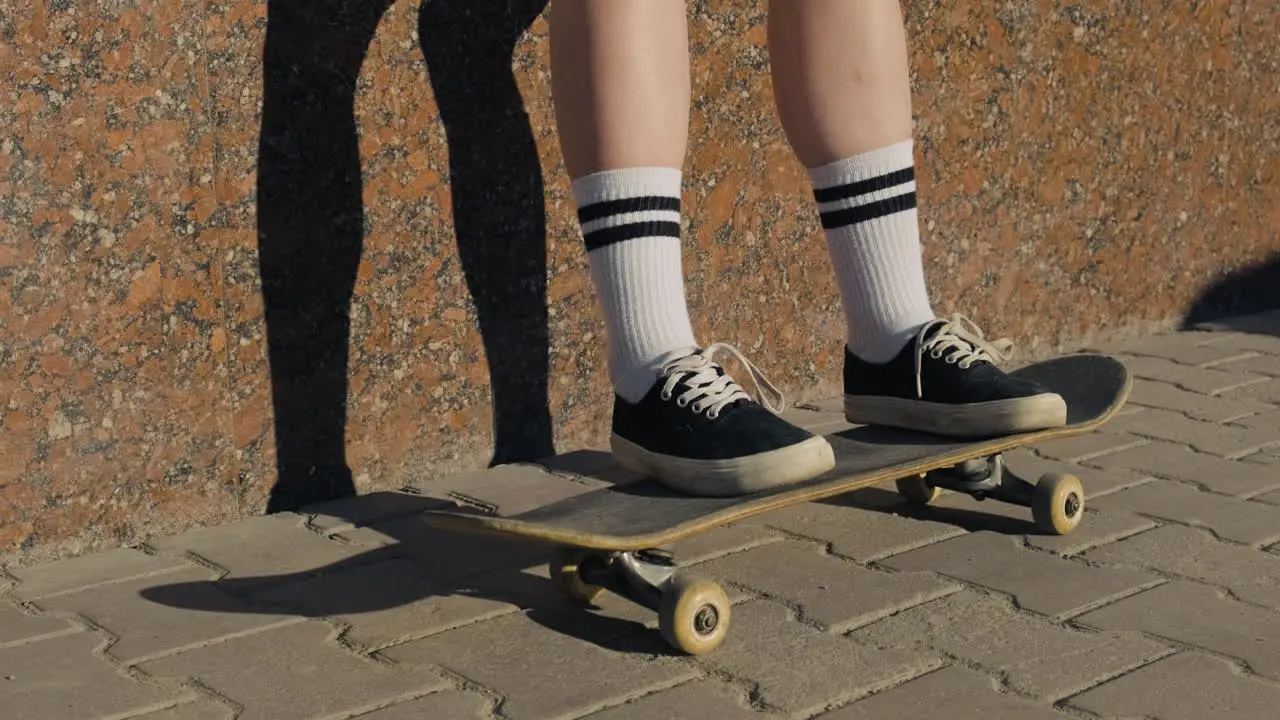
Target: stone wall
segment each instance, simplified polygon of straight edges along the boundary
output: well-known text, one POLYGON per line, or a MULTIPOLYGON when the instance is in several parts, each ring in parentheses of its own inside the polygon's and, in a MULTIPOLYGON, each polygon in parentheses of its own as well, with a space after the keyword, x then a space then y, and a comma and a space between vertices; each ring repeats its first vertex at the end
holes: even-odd
MULTIPOLYGON (((0 558, 21 562, 108 546, 351 491, 395 487, 415 478, 604 442, 609 409, 600 323, 554 131, 547 65, 547 29, 542 1, 232 0, 0 0, 0 66, 6 86, 0 116, 0 558)), ((967 313, 995 335, 1015 337, 1025 359, 1110 335, 1145 331, 1175 321, 1216 278, 1280 250, 1280 50, 1280 5, 1254 2, 934 2, 906 2, 917 100, 917 157, 929 279, 939 311, 967 313)), ((764 2, 692 1, 696 98, 686 186, 688 293, 701 339, 738 344, 797 402, 837 393, 842 319, 814 210, 773 114, 765 48, 764 2)))

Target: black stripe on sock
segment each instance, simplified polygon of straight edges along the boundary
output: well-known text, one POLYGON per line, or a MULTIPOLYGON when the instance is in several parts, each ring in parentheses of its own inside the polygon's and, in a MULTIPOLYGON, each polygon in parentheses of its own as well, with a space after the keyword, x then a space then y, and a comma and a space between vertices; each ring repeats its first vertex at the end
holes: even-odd
POLYGON ((584 234, 584 243, 588 252, 620 242, 642 237, 666 237, 679 238, 681 229, 680 224, 676 222, 664 221, 644 221, 633 223, 603 228, 584 234))
POLYGON ((866 204, 848 208, 821 213, 820 216, 823 228, 829 230, 861 223, 896 213, 916 208, 918 202, 915 191, 905 194, 866 204))
POLYGON ((578 217, 581 224, 620 214, 648 211, 680 211, 680 198, 667 196, 640 196, 629 198, 597 202, 581 207, 578 211, 578 217))
POLYGON ((915 174, 914 165, 907 168, 857 182, 814 190, 814 195, 817 202, 824 203, 847 199, 877 191, 891 188, 915 180, 915 174))

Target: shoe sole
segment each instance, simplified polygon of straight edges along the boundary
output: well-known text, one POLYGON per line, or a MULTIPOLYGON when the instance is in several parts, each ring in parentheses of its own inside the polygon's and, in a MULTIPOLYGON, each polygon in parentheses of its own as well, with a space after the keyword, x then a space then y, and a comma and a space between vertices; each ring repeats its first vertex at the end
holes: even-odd
POLYGON ((712 497, 730 497, 748 494, 801 482, 819 476, 835 467, 834 450, 824 437, 817 436, 787 447, 739 458, 710 460, 688 459, 652 452, 615 434, 611 438, 612 455, 626 469, 648 476, 670 488, 690 495, 712 497))
POLYGON ((850 423, 889 426, 960 438, 1004 436, 1066 425, 1067 411, 1065 401, 1057 394, 1048 393, 1029 397, 961 405, 953 405, 879 396, 844 396, 845 417, 850 423))

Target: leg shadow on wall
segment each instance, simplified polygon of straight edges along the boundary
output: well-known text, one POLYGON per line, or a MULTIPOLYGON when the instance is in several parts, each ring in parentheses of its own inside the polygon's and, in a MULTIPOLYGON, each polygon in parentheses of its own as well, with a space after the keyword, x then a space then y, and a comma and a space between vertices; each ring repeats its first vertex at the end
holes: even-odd
MULTIPOLYGON (((257 186, 259 259, 265 309, 277 456, 277 477, 266 511, 279 512, 356 494, 345 456, 350 310, 364 232, 361 171, 354 107, 356 82, 373 34, 392 0, 270 0, 264 54, 264 83, 257 186)), ((511 66, 515 41, 541 12, 546 0, 469 3, 452 0, 430 0, 421 7, 420 32, 432 82, 448 137, 457 241, 466 279, 476 307, 491 374, 495 421, 494 464, 553 454, 547 394, 548 350, 544 204, 540 162, 511 66)))

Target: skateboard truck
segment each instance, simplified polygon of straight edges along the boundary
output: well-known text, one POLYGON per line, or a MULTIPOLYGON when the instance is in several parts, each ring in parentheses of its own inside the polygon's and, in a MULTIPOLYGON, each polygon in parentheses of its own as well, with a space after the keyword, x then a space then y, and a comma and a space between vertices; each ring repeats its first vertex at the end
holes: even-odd
POLYGON ((555 550, 549 566, 552 580, 572 599, 589 604, 603 591, 607 590, 658 613, 660 634, 675 648, 694 655, 707 653, 719 646, 727 634, 730 616, 730 602, 724 590, 715 582, 694 577, 678 570, 672 553, 659 548, 634 551, 601 551, 562 546, 555 550))
POLYGON ((954 466, 896 480, 896 485, 900 495, 914 504, 923 506, 932 502, 942 489, 967 494, 980 501, 989 498, 1031 509, 1035 523, 1040 530, 1049 534, 1064 535, 1073 531, 1083 517, 1084 495, 1082 484, 1076 477, 1068 474, 1047 473, 1034 484, 1008 471, 1002 453, 968 460, 954 466))

